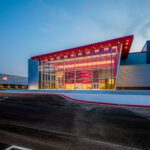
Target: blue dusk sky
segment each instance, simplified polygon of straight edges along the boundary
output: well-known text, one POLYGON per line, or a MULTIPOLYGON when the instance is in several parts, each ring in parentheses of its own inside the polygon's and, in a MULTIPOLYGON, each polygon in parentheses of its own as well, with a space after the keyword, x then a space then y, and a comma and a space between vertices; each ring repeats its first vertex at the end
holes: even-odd
POLYGON ((96 42, 132 34, 135 36, 131 51, 140 51, 145 43, 146 40, 150 40, 150 0, 0 0, 0 73, 12 74, 16 75, 27 76, 28 64, 28 59, 32 56, 36 55, 64 49, 96 42))

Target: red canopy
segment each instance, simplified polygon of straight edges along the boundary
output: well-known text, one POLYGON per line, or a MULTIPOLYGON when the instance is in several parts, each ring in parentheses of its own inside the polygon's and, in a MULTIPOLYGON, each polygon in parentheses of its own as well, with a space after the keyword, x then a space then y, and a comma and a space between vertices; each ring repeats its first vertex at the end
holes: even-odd
POLYGON ((128 35, 130 36, 127 36, 119 38, 114 39, 101 42, 90 44, 78 47, 62 50, 46 54, 35 56, 31 57, 31 59, 36 60, 43 60, 47 59, 51 57, 56 57, 64 55, 71 54, 75 52, 83 52, 87 51, 91 49, 97 49, 106 47, 111 46, 117 46, 118 44, 122 44, 122 58, 126 58, 128 55, 133 39, 134 36, 132 35, 128 35))

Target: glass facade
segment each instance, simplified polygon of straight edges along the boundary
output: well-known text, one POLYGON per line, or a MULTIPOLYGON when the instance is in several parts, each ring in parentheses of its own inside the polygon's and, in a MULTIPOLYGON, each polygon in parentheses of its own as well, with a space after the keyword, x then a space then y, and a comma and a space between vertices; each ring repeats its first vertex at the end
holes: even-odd
POLYGON ((44 60, 39 60, 39 83, 40 89, 68 89, 72 90, 79 89, 113 89, 115 88, 115 84, 118 65, 120 61, 121 51, 121 46, 119 45, 117 46, 107 47, 103 48, 91 49, 83 51, 80 50, 76 52, 74 51, 69 52, 65 52, 62 54, 57 55, 53 56, 53 55, 48 58, 44 60))

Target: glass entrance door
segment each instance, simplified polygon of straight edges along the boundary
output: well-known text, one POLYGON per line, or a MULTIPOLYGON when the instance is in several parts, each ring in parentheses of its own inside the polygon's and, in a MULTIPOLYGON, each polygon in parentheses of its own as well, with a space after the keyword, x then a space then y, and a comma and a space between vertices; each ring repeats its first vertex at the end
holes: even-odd
POLYGON ((99 89, 99 84, 97 83, 93 83, 93 89, 99 89))

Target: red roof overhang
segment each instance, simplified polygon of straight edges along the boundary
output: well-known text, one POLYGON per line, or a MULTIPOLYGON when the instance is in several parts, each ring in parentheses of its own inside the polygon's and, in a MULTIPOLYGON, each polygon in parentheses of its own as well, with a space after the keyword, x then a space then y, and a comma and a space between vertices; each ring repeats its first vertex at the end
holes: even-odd
POLYGON ((77 52, 87 51, 91 49, 95 49, 102 48, 110 46, 116 46, 120 44, 122 44, 122 58, 126 58, 128 55, 130 48, 132 44, 133 38, 135 36, 131 35, 128 35, 130 36, 127 36, 119 38, 114 39, 101 42, 91 44, 83 46, 72 48, 64 50, 54 52, 46 54, 35 56, 31 57, 31 59, 36 60, 40 60, 47 59, 51 57, 53 57, 60 56, 77 52))

